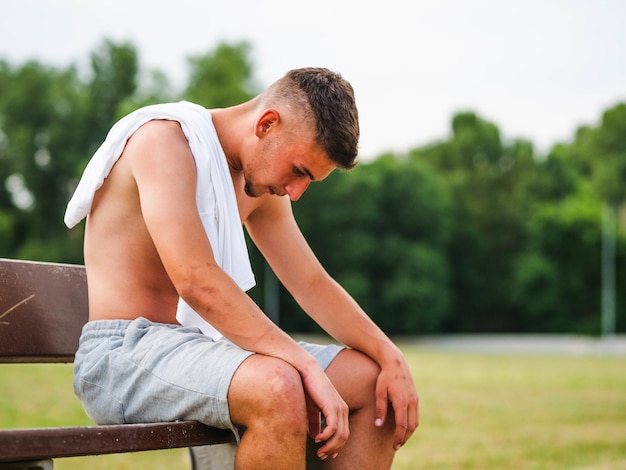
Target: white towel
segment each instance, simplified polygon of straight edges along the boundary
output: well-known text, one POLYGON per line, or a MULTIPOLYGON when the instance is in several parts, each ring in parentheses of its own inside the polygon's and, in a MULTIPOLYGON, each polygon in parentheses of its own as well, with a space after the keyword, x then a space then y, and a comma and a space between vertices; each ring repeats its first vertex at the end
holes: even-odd
MULTIPOLYGON (((196 163, 197 177, 196 199, 201 219, 213 249, 217 264, 245 291, 255 285, 231 176, 226 158, 220 143, 209 111, 201 106, 184 101, 177 103, 160 104, 144 107, 123 118, 115 124, 88 164, 73 196, 67 206, 64 221, 71 229, 90 213, 95 193, 101 186, 124 149, 127 141, 138 128, 150 120, 161 119, 178 121, 187 139, 196 163)), ((178 305, 177 318, 182 325, 198 327, 207 335, 218 340, 222 335, 184 302, 181 298, 178 305)))

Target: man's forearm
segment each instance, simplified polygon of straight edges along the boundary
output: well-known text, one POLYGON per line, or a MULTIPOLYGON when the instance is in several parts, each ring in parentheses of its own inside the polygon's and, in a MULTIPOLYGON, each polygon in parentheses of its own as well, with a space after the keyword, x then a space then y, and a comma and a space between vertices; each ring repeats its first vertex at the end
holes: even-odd
POLYGON ((289 363, 303 375, 310 373, 311 368, 319 367, 314 358, 301 348, 297 344, 292 338, 274 324, 244 292, 218 267, 212 267, 210 271, 195 281, 190 281, 180 292, 182 298, 198 313, 228 339, 241 348, 261 354, 281 359, 289 363), (207 287, 200 279, 212 279, 211 286, 207 287))
POLYGON ((338 341, 367 355, 382 366, 398 353, 398 349, 384 333, 369 317, 352 297, 333 279, 325 276, 317 284, 298 300, 303 309, 330 335, 338 341))

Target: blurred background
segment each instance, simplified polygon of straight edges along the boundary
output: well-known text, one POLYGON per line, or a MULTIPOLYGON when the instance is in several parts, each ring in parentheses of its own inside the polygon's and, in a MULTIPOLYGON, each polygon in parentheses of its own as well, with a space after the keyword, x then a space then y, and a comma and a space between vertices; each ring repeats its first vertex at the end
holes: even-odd
MULTIPOLYGON (((402 1, 373 2, 345 1, 201 2, 38 0, 4 0, 0 5, 0 257, 82 263, 82 226, 68 231, 61 221, 65 206, 87 162, 116 119, 143 105, 185 99, 210 107, 224 107, 250 98, 293 67, 324 66, 339 72, 354 85, 360 112, 362 138, 359 167, 350 172, 336 172, 321 184, 314 184, 294 207, 299 224, 324 265, 387 333, 395 335, 466 333, 566 333, 607 337, 626 332, 626 241, 626 5, 621 0, 402 1)), ((250 293, 285 330, 314 334, 318 330, 278 284, 256 251, 252 254, 258 285, 250 293)))

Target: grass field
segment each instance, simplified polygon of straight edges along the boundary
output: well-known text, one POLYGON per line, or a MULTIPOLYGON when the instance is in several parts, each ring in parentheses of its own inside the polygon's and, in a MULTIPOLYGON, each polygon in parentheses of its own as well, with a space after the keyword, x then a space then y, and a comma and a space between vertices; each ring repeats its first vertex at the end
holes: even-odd
MULTIPOLYGON (((410 361, 420 392, 421 425, 414 437, 397 454, 393 470, 438 469, 517 470, 551 470, 555 469, 598 470, 626 469, 626 359, 622 357, 600 357, 488 355, 433 351, 409 346, 403 348, 410 361)), ((71 389, 71 365, 0 365, 0 428, 89 423, 71 389)), ((54 466, 58 470, 121 470, 135 468, 173 470, 190 468, 185 449, 98 457, 59 459, 54 466)))

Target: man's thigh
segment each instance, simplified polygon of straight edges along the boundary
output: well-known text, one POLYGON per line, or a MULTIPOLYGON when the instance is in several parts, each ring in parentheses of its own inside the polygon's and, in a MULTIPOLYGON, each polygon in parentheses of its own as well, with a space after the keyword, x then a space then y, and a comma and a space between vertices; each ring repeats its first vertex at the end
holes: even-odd
POLYGON ((95 322, 87 327, 87 334, 83 335, 75 368, 75 381, 76 391, 92 419, 99 424, 183 420, 196 420, 212 426, 234 429, 228 414, 227 393, 230 382, 237 367, 251 354, 225 341, 214 341, 195 330, 174 325, 156 324, 142 318, 131 322, 95 322), (119 416, 110 416, 109 409, 120 409, 119 416))

